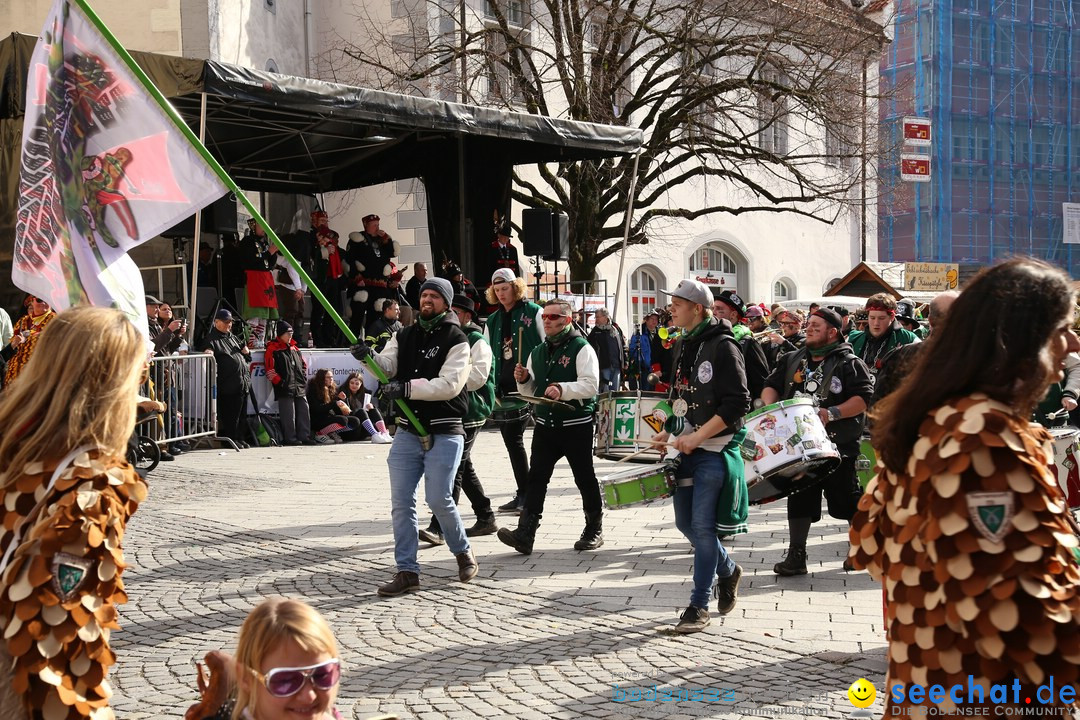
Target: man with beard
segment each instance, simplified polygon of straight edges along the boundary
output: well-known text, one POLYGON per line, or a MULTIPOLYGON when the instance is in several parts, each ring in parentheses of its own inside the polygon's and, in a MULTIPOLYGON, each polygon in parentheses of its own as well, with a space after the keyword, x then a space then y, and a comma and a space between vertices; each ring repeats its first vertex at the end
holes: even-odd
POLYGON ((920 341, 915 334, 903 328, 896 319, 897 304, 894 298, 886 293, 878 293, 867 299, 865 307, 868 325, 867 330, 851 332, 849 342, 854 353, 865 363, 875 381, 886 360, 887 356, 901 346, 920 341))
POLYGON ((396 298, 403 273, 397 270, 393 260, 400 252, 400 245, 380 228, 380 217, 374 213, 362 218, 364 231, 350 233, 347 251, 347 262, 351 286, 351 312, 350 327, 356 336, 362 336, 367 323, 372 321, 383 299, 396 298))
POLYGON ((702 631, 710 622, 708 603, 715 584, 719 613, 724 616, 734 610, 742 569, 729 557, 718 536, 746 532, 747 494, 744 465, 739 449, 745 434, 742 419, 750 405, 741 350, 727 320, 714 318, 711 311, 712 294, 703 283, 685 278, 672 292, 672 318, 682 332, 675 348, 674 372, 669 398, 673 415, 653 441, 666 442, 670 436, 672 448, 680 453, 676 479, 690 478, 691 485, 678 484, 673 501, 676 527, 693 545, 693 587, 689 603, 674 630, 685 635, 702 631))
POLYGON ((529 413, 527 403, 511 396, 518 393, 513 370, 519 358, 527 358, 535 347, 541 343, 542 307, 525 299, 526 287, 524 279, 516 277, 509 268, 495 270, 485 296, 487 301, 497 309, 488 316, 485 332, 492 350, 496 379, 496 405, 494 413, 499 420, 500 431, 512 466, 516 485, 515 497, 497 508, 499 512, 519 513, 524 500, 526 484, 529 472, 529 461, 524 446, 523 437, 529 413))
POLYGON ((712 307, 714 317, 728 321, 731 325, 733 334, 742 351, 747 387, 751 398, 759 398, 770 369, 766 357, 760 342, 752 336, 752 331, 741 322, 746 312, 746 307, 739 295, 732 290, 725 290, 713 300, 712 307))
POLYGON ((841 455, 841 464, 818 483, 789 495, 787 509, 790 539, 786 558, 774 566, 774 572, 783 577, 807 574, 806 544, 811 525, 820 520, 822 493, 826 497, 830 516, 850 522, 862 493, 856 474, 855 463, 858 456, 866 409, 874 388, 869 371, 840 335, 842 320, 836 311, 820 307, 808 320, 805 347, 782 357, 767 381, 760 400, 766 405, 796 397, 811 397, 816 399, 819 417, 841 455))
POLYGON ((557 461, 565 456, 570 466, 581 497, 585 516, 585 527, 574 548, 579 551, 596 549, 603 545, 602 526, 603 505, 592 457, 593 420, 599 381, 598 359, 591 346, 572 324, 572 307, 564 300, 551 300, 544 304, 542 319, 546 340, 531 351, 525 366, 515 364, 514 375, 519 391, 525 395, 540 395, 558 404, 540 404, 535 407, 536 425, 532 442, 531 463, 523 508, 517 529, 499 528, 498 539, 523 554, 531 554, 537 529, 543 513, 548 484, 557 461))
POLYGON ((477 575, 477 565, 453 497, 454 480, 464 445, 464 418, 468 410, 466 386, 470 370, 470 346, 457 317, 450 309, 453 297, 449 281, 433 277, 421 287, 419 320, 390 339, 382 352, 375 355, 366 343, 358 343, 351 348, 352 355, 362 362, 370 356, 392 380, 383 386, 382 393, 389 399, 407 398, 411 409, 429 435, 422 439, 410 422, 399 418, 388 460, 390 480, 396 571, 394 580, 377 588, 378 595, 389 597, 419 590, 417 491, 422 476, 425 482, 424 497, 439 522, 445 541, 457 560, 460 581, 467 582, 477 575))

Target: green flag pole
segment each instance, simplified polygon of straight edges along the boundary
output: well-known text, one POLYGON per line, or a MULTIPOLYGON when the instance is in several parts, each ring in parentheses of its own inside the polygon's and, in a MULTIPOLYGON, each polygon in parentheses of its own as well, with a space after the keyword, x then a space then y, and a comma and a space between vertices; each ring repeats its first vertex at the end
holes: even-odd
MULTIPOLYGON (((85 0, 72 0, 93 24, 170 119, 224 184, 232 192, 265 232, 268 238, 296 271, 318 301, 341 330, 350 344, 356 344, 358 340, 351 330, 289 250, 280 240, 269 225, 234 181, 203 144, 160 91, 92 9, 85 0)), ((398 397, 395 402, 421 437, 426 437, 428 433, 404 400, 398 397)), ((370 357, 363 362, 381 383, 388 383, 389 379, 378 364, 370 357)))

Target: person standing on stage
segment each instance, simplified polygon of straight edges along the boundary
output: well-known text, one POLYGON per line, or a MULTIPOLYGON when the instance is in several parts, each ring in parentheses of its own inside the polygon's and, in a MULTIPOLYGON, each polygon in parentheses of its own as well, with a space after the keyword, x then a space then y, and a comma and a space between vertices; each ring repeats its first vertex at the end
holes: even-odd
MULTIPOLYGON (((804 575, 808 573, 806 545, 811 525, 820 520, 822 493, 827 500, 829 514, 834 518, 851 521, 862 493, 855 470, 867 407, 871 399, 873 385, 868 368, 839 336, 843 322, 839 314, 829 308, 818 308, 808 320, 805 347, 783 355, 767 381, 760 400, 766 405, 797 397, 814 397, 819 407, 818 415, 841 456, 841 463, 820 482, 789 496, 786 502, 790 539, 785 559, 774 566, 774 572, 782 576, 804 575)), ((851 569, 845 560, 845 569, 851 569)))
POLYGON ((380 216, 370 213, 362 219, 364 231, 350 233, 346 256, 350 281, 350 328, 357 337, 364 336, 367 324, 373 321, 384 299, 396 299, 403 272, 397 271, 393 260, 400 252, 400 245, 380 227, 380 216))
POLYGON ((511 243, 512 231, 509 220, 505 220, 499 224, 496 233, 496 239, 491 243, 490 258, 492 273, 504 268, 509 270, 517 277, 522 277, 523 273, 520 266, 517 248, 511 243))
POLYGON ((419 320, 390 339, 381 353, 375 354, 366 343, 358 343, 349 350, 361 362, 372 357, 392 380, 382 387, 382 394, 391 399, 406 398, 411 409, 429 435, 422 439, 408 420, 399 418, 388 459, 397 573, 392 581, 379 587, 376 593, 388 597, 419 590, 417 491, 422 476, 425 483, 424 498, 439 522, 447 544, 457 561, 460 581, 467 582, 476 576, 478 566, 452 495, 455 478, 464 445, 464 418, 469 410, 466 386, 470 370, 470 346, 456 315, 450 311, 452 296, 449 282, 441 278, 431 278, 421 287, 419 320))
POLYGON ((603 545, 602 525, 603 505, 592 457, 593 418, 599 381, 598 359, 591 346, 572 324, 572 307, 564 300, 551 300, 544 304, 542 318, 546 340, 530 352, 526 366, 515 364, 514 375, 519 392, 526 395, 539 395, 559 403, 554 405, 542 404, 535 406, 536 425, 532 441, 531 463, 523 508, 517 529, 499 528, 499 540, 523 554, 531 554, 537 529, 542 516, 548 485, 556 462, 565 456, 570 466, 582 500, 585 516, 585 527, 574 548, 579 551, 596 549, 603 545))
MULTIPOLYGON (((490 499, 486 496, 471 459, 471 451, 478 435, 493 410, 495 398, 495 379, 490 346, 480 327, 475 324, 475 303, 466 295, 454 295, 452 307, 470 343, 471 368, 466 387, 468 392, 469 408, 464 420, 465 438, 463 453, 455 479, 453 495, 456 504, 463 489, 477 517, 474 525, 466 529, 466 535, 470 537, 494 534, 497 530, 495 514, 492 510, 490 499)), ((419 539, 432 544, 442 544, 444 540, 438 519, 433 516, 427 529, 419 530, 419 539)))
POLYGON ((694 545, 693 586, 689 603, 674 630, 685 635, 702 631, 710 622, 708 603, 715 586, 719 613, 724 616, 734 610, 742 568, 730 558, 717 535, 746 532, 747 490, 739 444, 745 433, 741 422, 750 405, 742 352, 727 321, 712 316, 713 295, 703 283, 685 278, 670 292, 672 319, 683 332, 675 346, 674 372, 669 396, 673 413, 662 432, 652 438, 659 445, 667 440, 680 455, 676 478, 692 478, 692 486, 677 487, 674 498, 676 528, 694 545))
POLYGON ((419 307, 419 300, 420 288, 427 279, 428 275, 428 268, 426 264, 422 262, 417 262, 413 264, 413 277, 406 283, 405 292, 405 297, 409 306, 415 309, 419 307))
POLYGON ((487 319, 485 333, 492 349, 496 380, 496 402, 495 413, 503 415, 500 430, 513 470, 516 486, 515 498, 498 508, 499 512, 520 513, 529 472, 529 461, 524 446, 523 437, 529 412, 527 403, 510 396, 518 392, 513 369, 519 358, 527 358, 533 349, 542 342, 542 307, 525 299, 526 287, 524 279, 516 277, 510 269, 501 268, 493 274, 486 296, 488 303, 498 307, 487 319))

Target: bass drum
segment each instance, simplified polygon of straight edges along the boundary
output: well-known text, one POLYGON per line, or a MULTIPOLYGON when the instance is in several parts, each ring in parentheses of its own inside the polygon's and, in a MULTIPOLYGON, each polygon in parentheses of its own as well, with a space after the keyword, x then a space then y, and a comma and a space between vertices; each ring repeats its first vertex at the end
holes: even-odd
POLYGON ((810 487, 840 463, 840 454, 828 435, 813 402, 806 398, 796 398, 764 406, 745 416, 744 423, 748 431, 742 447, 750 504, 764 504, 780 499, 805 487, 810 487))
POLYGON ((1067 426, 1047 429, 1052 438, 1054 453, 1054 463, 1051 467, 1066 498, 1067 505, 1075 516, 1080 517, 1080 467, 1077 462, 1080 457, 1080 429, 1067 426))

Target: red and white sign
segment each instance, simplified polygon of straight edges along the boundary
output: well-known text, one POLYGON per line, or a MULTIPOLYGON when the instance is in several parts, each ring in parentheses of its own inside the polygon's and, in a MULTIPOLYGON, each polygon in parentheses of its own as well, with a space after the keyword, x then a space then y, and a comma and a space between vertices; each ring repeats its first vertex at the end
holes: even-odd
POLYGON ((903 181, 918 182, 930 182, 931 176, 931 159, 929 155, 911 154, 903 154, 901 157, 901 178, 903 181))
POLYGON ((931 146, 931 123, 929 118, 911 117, 903 117, 903 136, 905 144, 915 146, 931 146))

